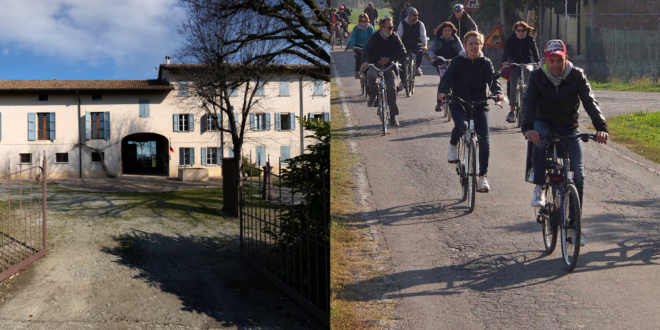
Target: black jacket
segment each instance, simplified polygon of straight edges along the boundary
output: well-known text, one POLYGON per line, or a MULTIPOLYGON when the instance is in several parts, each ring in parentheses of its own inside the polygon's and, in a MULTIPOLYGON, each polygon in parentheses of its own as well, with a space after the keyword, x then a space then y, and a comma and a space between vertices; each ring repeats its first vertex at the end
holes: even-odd
POLYGON ((452 60, 438 87, 438 93, 442 93, 449 94, 451 89, 453 96, 457 96, 468 102, 487 101, 487 87, 491 85, 491 94, 501 94, 502 90, 499 81, 493 79, 495 72, 491 61, 486 57, 480 57, 474 60, 469 59, 461 55, 452 59, 452 60))
POLYGON ((462 41, 466 33, 470 31, 478 31, 476 24, 467 12, 463 12, 460 22, 453 13, 447 20, 452 23, 457 29, 457 34, 462 41))
POLYGON ((371 24, 375 26, 374 22, 378 17, 378 12, 376 8, 375 7, 371 9, 367 7, 366 7, 363 12, 367 14, 371 23, 371 24))
POLYGON ((523 99, 523 114, 522 132, 534 129, 534 121, 538 119, 546 122, 551 125, 569 128, 577 128, 579 115, 578 111, 581 99, 584 109, 591 118, 593 126, 599 131, 608 132, 606 121, 600 109, 585 75, 582 69, 574 67, 558 87, 553 84, 539 66, 531 72, 523 99))
POLYGON ((403 61, 405 58, 406 52, 403 44, 398 35, 393 33, 385 40, 379 31, 377 31, 371 35, 363 48, 362 55, 362 62, 365 62, 376 65, 382 56, 383 57, 389 58, 391 62, 396 61, 403 61))
POLYGON ((338 11, 336 14, 339 19, 343 19, 346 24, 350 23, 349 18, 346 12, 344 12, 338 11))
POLYGON ((503 52, 502 62, 509 62, 523 64, 532 63, 536 63, 540 61, 538 50, 534 38, 528 34, 523 39, 519 39, 515 32, 507 38, 503 52))

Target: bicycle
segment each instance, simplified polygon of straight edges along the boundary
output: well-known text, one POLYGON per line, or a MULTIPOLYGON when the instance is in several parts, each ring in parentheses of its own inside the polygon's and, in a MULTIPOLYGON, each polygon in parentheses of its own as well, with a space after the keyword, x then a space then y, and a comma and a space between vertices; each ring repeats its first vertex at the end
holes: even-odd
POLYGON ((581 209, 578 191, 573 181, 574 174, 570 169, 570 163, 567 150, 572 140, 580 139, 585 143, 590 139, 595 140, 596 136, 592 134, 582 134, 571 136, 565 136, 554 134, 545 134, 540 137, 550 143, 547 152, 548 166, 545 174, 546 180, 542 192, 546 197, 545 207, 535 208, 537 222, 542 225, 543 240, 547 253, 551 254, 556 247, 558 230, 561 231, 561 240, 562 254, 567 270, 571 271, 576 267, 579 256, 581 232, 581 209), (562 153, 561 158, 559 154, 561 149, 562 153))
POLYGON ((368 66, 378 71, 378 75, 376 83, 378 87, 378 93, 377 97, 378 103, 378 109, 377 114, 382 123, 383 135, 387 135, 387 127, 389 124, 390 115, 389 110, 389 106, 387 102, 387 90, 385 84, 385 80, 384 73, 394 67, 398 68, 400 66, 397 62, 393 62, 386 68, 381 70, 374 65, 370 63, 368 66))
POLYGON ((517 63, 509 63, 509 66, 517 66, 520 70, 520 76, 518 80, 517 86, 516 101, 516 106, 514 120, 517 124, 517 127, 520 128, 522 124, 522 115, 523 117, 522 108, 522 100, 524 95, 525 89, 526 84, 524 71, 527 66, 536 66, 536 63, 521 64, 517 63))
POLYGON ((339 22, 338 22, 331 25, 331 50, 334 50, 334 48, 338 40, 339 40, 339 44, 340 48, 343 47, 343 32, 342 34, 340 30, 339 32, 339 22))
MULTIPOLYGON (((459 160, 455 162, 457 164, 456 171, 460 178, 460 182, 462 189, 462 202, 467 200, 469 208, 469 213, 473 213, 475 206, 475 198, 477 182, 477 177, 479 169, 478 162, 478 136, 474 127, 474 111, 475 107, 486 106, 489 100, 496 100, 497 96, 493 95, 488 97, 486 101, 472 102, 465 101, 459 97, 447 94, 443 103, 451 103, 458 104, 468 115, 469 124, 468 129, 459 140, 458 149, 459 160)), ((501 108, 502 106, 500 102, 494 103, 501 108)))
MULTIPOLYGON (((434 60, 433 65, 438 67, 440 78, 442 79, 443 76, 451 62, 451 59, 445 59, 445 58, 441 56, 437 56, 434 60)), ((441 106, 443 110, 443 118, 446 117, 448 122, 451 121, 451 113, 449 110, 448 104, 445 103, 441 105, 441 106)))
MULTIPOLYGON (((361 94, 359 95, 365 95, 363 96, 368 97, 368 87, 366 79, 366 73, 363 69, 359 68, 358 73, 360 77, 360 86, 361 94)), ((351 48, 353 48, 356 57, 361 57, 363 47, 359 47, 355 46, 351 48)), ((349 49, 348 46, 345 50, 345 51, 349 49)))

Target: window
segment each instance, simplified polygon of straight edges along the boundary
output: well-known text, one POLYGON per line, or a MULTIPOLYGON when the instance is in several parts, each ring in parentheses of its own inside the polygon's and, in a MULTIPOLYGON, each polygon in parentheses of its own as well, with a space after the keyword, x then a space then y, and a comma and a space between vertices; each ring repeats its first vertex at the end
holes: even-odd
POLYGON ((206 150, 205 151, 203 150, 203 157, 205 157, 205 161, 203 165, 218 165, 218 152, 219 148, 211 147, 213 148, 201 148, 206 150))
POLYGON ((140 99, 139 102, 139 117, 142 118, 149 118, 150 116, 150 108, 149 103, 150 105, 150 100, 148 99, 140 99))
POLYGON ((181 97, 187 97, 189 96, 188 87, 189 83, 186 81, 181 81, 180 83, 179 81, 178 91, 178 95, 181 97))
POLYGON ((255 129, 253 130, 265 130, 265 114, 255 114, 255 129))
MULTIPOLYGON (((206 131, 217 131, 218 129, 216 125, 215 124, 216 120, 214 120, 212 115, 211 114, 207 114, 206 117, 206 131)), ((219 118, 221 115, 222 114, 218 114, 219 118)))
POLYGON ((309 118, 311 119, 315 119, 324 122, 329 122, 330 120, 329 116, 329 112, 324 112, 320 113, 309 113, 309 118))
POLYGON ((188 121, 189 119, 187 114, 180 114, 179 117, 179 131, 188 131, 189 129, 188 121))
POLYGON ((265 94, 265 82, 264 84, 263 80, 259 80, 255 79, 255 88, 256 90, 254 95, 259 96, 264 96, 265 94))
POLYGON ((56 153, 56 163, 67 163, 69 162, 68 157, 68 153, 56 153))
POLYGON ((315 96, 323 96, 323 89, 324 85, 322 80, 316 80, 314 81, 313 94, 315 96))
POLYGON ((91 159, 92 163, 100 163, 102 160, 102 156, 104 156, 104 153, 102 153, 92 152, 91 156, 92 160, 91 159))
POLYGON ((266 164, 266 147, 264 146, 257 146, 256 149, 256 164, 258 165, 262 165, 266 164))
POLYGON ((92 101, 102 101, 102 95, 92 95, 92 101))
POLYGON ((281 78, 280 83, 280 91, 279 95, 282 96, 289 96, 289 78, 281 78))
POLYGON ((50 113, 38 113, 38 140, 48 140, 50 139, 50 135, 51 119, 50 113))
POLYGON ((48 95, 40 95, 38 96, 39 100, 40 101, 48 101, 48 95))
POLYGON ((281 149, 280 160, 282 162, 288 162, 288 161, 290 158, 290 146, 281 146, 280 149, 281 149))
POLYGON ((280 114, 280 129, 283 130, 291 130, 291 117, 292 117, 290 113, 284 113, 280 114))
POLYGON ((92 112, 91 115, 91 139, 104 139, 105 135, 104 124, 104 113, 102 112, 92 112))
POLYGON ((179 165, 181 166, 194 165, 194 148, 179 148, 179 154, 180 160, 179 165))
POLYGON ((29 154, 20 154, 20 163, 23 164, 31 164, 32 158, 32 154, 31 154, 27 153, 29 154))

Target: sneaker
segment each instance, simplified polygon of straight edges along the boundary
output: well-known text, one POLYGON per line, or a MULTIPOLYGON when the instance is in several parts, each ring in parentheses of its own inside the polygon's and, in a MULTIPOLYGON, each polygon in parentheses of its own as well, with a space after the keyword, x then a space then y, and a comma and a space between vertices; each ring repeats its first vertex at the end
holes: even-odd
POLYGON ((421 69, 421 67, 417 67, 415 73, 416 76, 420 76, 424 74, 423 73, 421 69))
POLYGON ((543 193, 543 185, 539 185, 537 184, 533 192, 533 196, 532 203, 531 202, 532 207, 541 207, 545 206, 545 196, 543 193))
POLYGON ((391 117, 390 120, 390 126, 395 127, 399 127, 400 125, 400 124, 396 118, 395 117, 391 117))
POLYGON ((443 110, 441 104, 442 103, 437 103, 435 107, 435 112, 442 112, 443 110))
POLYGON ((371 99, 371 97, 368 101, 368 102, 367 106, 369 107, 373 107, 375 102, 375 99, 371 99))
POLYGON ((583 233, 581 233, 580 242, 580 246, 585 246, 587 241, 586 238, 585 234, 583 233))
POLYGON ((515 116, 514 111, 510 111, 506 118, 506 121, 510 123, 516 122, 515 121, 515 116))
POLYGON ((477 182, 478 187, 477 188, 477 192, 488 193, 490 189, 490 188, 489 184, 485 175, 483 176, 479 176, 477 182))
POLYGON ((448 150, 447 157, 449 163, 454 163, 458 162, 458 146, 451 145, 451 143, 450 142, 448 150))

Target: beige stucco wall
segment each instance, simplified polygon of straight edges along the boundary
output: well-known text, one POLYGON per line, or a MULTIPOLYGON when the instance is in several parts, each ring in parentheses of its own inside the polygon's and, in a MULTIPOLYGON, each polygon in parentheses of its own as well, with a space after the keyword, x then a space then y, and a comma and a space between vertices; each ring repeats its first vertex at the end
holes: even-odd
MULTIPOLYGON (((19 153, 33 153, 33 163, 37 160, 37 153, 45 151, 47 155, 49 178, 79 177, 79 150, 76 145, 79 138, 79 129, 85 130, 85 112, 110 112, 110 140, 96 140, 84 141, 87 145, 104 150, 106 163, 110 171, 122 175, 121 142, 124 137, 136 133, 153 133, 161 135, 168 139, 175 151, 170 153, 168 172, 170 177, 177 177, 179 165, 179 147, 195 148, 195 167, 209 168, 209 176, 221 176, 221 166, 201 166, 201 147, 220 147, 220 132, 204 132, 201 122, 203 111, 198 108, 194 97, 179 97, 177 89, 166 92, 80 92, 81 113, 78 117, 78 98, 74 92, 28 92, 0 94, 0 112, 2 116, 2 137, 0 141, 0 173, 6 173, 10 160, 12 171, 18 170, 19 153), (54 112, 56 116, 56 139, 52 141, 46 140, 28 141, 28 116, 29 112, 40 113, 54 112), (173 117, 175 113, 195 113, 194 132, 173 132, 173 117), (139 99, 150 99, 150 118, 139 118, 139 99), (68 152, 69 162, 65 164, 55 164, 55 153, 68 152), (48 94, 48 101, 38 102, 38 94, 48 94), (92 94, 102 94, 102 101, 92 101, 92 94)), ((246 124, 246 137, 243 149, 244 156, 251 154, 254 160, 256 146, 265 146, 272 163, 276 163, 280 155, 280 146, 290 146, 291 158, 300 154, 300 125, 296 122, 295 131, 275 131, 274 126, 274 113, 279 112, 300 114, 299 77, 290 77, 290 96, 279 96, 279 79, 268 84, 264 96, 259 97, 255 112, 271 112, 271 129, 267 131, 249 131, 249 123, 246 124)), ((303 82, 303 114, 312 113, 330 112, 329 83, 324 83, 324 96, 313 96, 313 81, 308 79, 303 82)), ((100 164, 91 162, 91 152, 82 149, 82 177, 105 177, 100 164)), ((223 155, 227 156, 231 141, 229 134, 224 135, 223 155)), ((178 82, 175 75, 165 74, 174 86, 178 89, 178 82)), ((238 97, 232 97, 237 113, 241 102, 240 92, 238 97)), ((304 144, 310 144, 311 140, 307 139, 304 144)))

